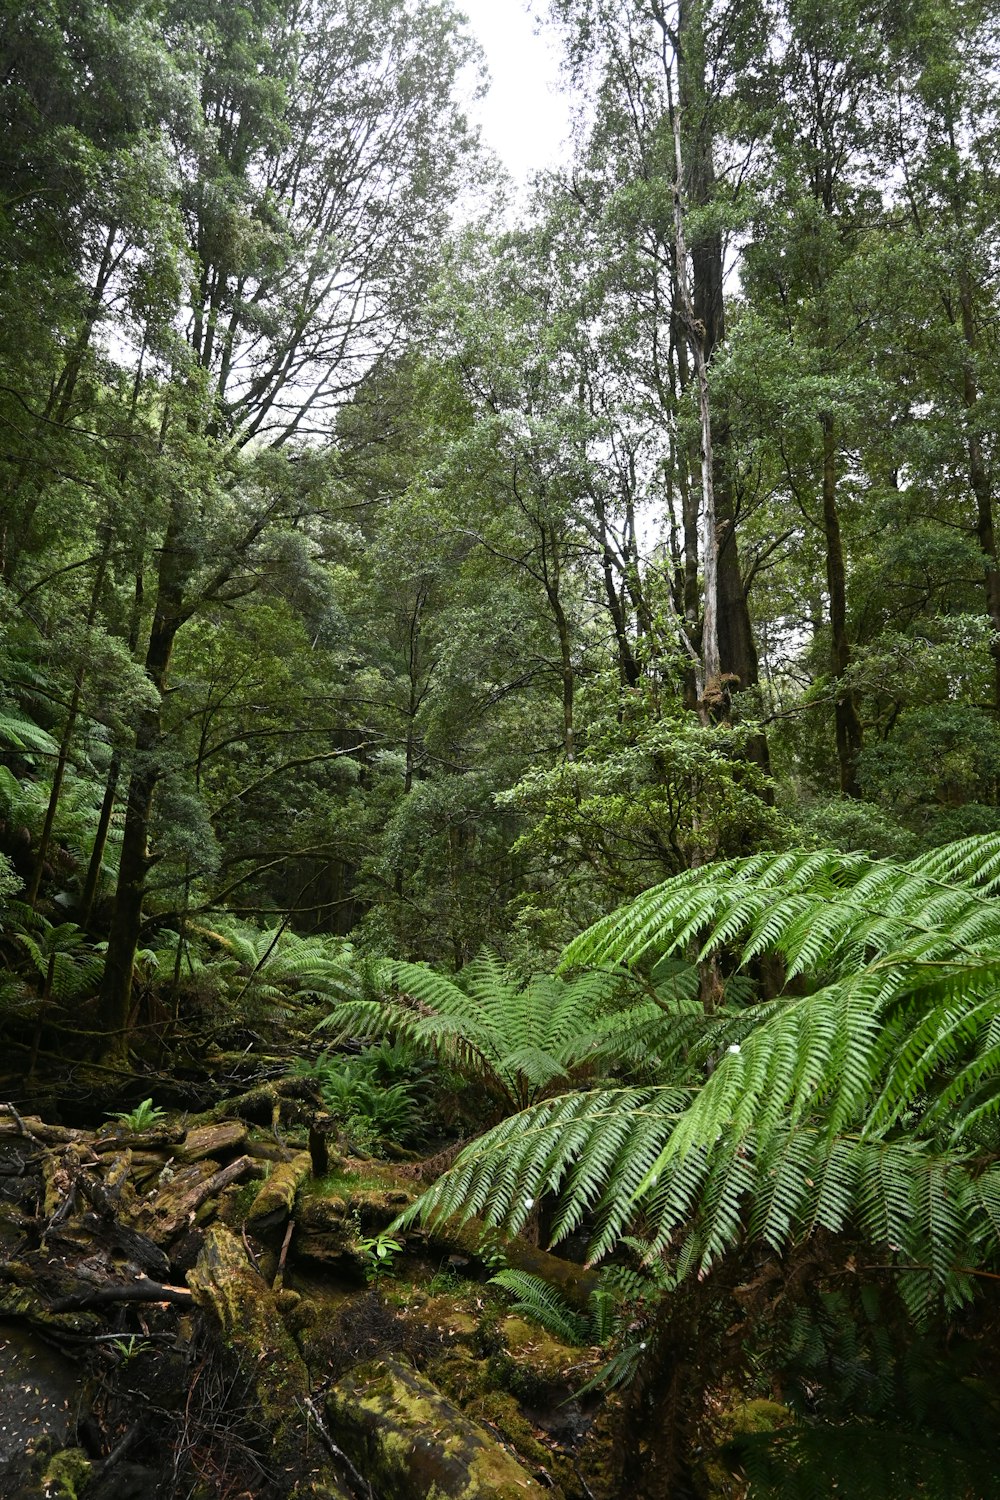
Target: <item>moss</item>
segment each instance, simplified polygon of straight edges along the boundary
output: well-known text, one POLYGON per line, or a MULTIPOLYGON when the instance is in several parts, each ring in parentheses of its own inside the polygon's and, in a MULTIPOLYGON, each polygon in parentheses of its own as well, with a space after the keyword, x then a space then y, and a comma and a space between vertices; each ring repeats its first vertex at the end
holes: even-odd
POLYGON ((480 1319, 478 1311, 473 1307, 471 1298, 440 1295, 431 1299, 415 1298, 410 1300, 403 1314, 403 1322, 423 1328, 432 1328, 451 1341, 471 1344, 477 1340, 480 1319))
POLYGON ((707 1500, 738 1500, 745 1494, 746 1486, 734 1473, 734 1466, 727 1454, 727 1449, 733 1440, 743 1435, 774 1432, 794 1420, 791 1411, 782 1404, 766 1398, 753 1398, 736 1402, 733 1406, 721 1412, 717 1418, 714 1447, 701 1464, 698 1477, 700 1494, 707 1500))
POLYGON ((310 1196, 325 1197, 335 1195, 348 1196, 357 1192, 393 1190, 399 1191, 403 1189, 403 1184, 396 1170, 390 1166, 381 1167, 371 1163, 352 1163, 348 1160, 330 1171, 326 1176, 313 1180, 305 1189, 310 1196))
POLYGON ((504 1317, 494 1332, 488 1328, 481 1329, 482 1349, 488 1356, 492 1380, 496 1387, 506 1389, 528 1402, 547 1404, 560 1404, 596 1372, 605 1357, 598 1351, 564 1343, 538 1325, 516 1316, 504 1317))
POLYGON ((787 1425, 792 1419, 792 1414, 786 1406, 769 1399, 760 1398, 750 1400, 735 1408, 732 1414, 732 1431, 734 1435, 766 1432, 770 1432, 787 1425))
POLYGON ((486 1430, 466 1418, 428 1381, 402 1365, 389 1361, 357 1369, 329 1393, 327 1410, 333 1431, 355 1462, 387 1500, 425 1500, 435 1491, 446 1500, 530 1500, 546 1493, 524 1469, 486 1430))
POLYGON ((49 1462, 42 1480, 43 1494, 50 1500, 78 1500, 78 1490, 85 1488, 91 1473, 91 1462, 80 1448, 75 1447, 56 1452, 49 1462))
POLYGON ((288 1161, 275 1164, 267 1179, 260 1185, 255 1198, 247 1210, 247 1222, 258 1228, 270 1227, 285 1221, 292 1211, 296 1195, 300 1187, 308 1178, 311 1171, 311 1158, 308 1152, 300 1152, 288 1161))
POLYGON ((224 1226, 216 1226, 208 1232, 197 1263, 187 1278, 197 1304, 207 1313, 217 1327, 223 1343, 251 1374, 252 1397, 260 1420, 272 1436, 276 1460, 288 1463, 300 1447, 301 1413, 309 1393, 309 1376, 301 1357, 282 1320, 267 1282, 248 1265, 241 1246, 224 1226))

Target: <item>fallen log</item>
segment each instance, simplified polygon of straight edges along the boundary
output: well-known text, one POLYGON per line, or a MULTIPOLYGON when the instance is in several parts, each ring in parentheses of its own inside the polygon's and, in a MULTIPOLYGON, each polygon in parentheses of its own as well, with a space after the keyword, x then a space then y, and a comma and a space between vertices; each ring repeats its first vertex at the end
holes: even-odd
POLYGON ((285 1221, 292 1212, 298 1187, 311 1173, 312 1160, 308 1151, 296 1155, 289 1161, 276 1165, 269 1176, 263 1183, 246 1215, 247 1227, 255 1230, 265 1229, 285 1221))
POLYGON ((75 1143, 89 1138, 89 1132, 45 1123, 37 1116, 22 1117, 12 1103, 2 1103, 0 1107, 0 1137, 23 1137, 43 1145, 59 1145, 75 1143))
POLYGON ((227 1152, 244 1149, 248 1136, 248 1127, 243 1121, 227 1120, 217 1124, 201 1126, 189 1130, 173 1151, 174 1158, 183 1162, 195 1162, 206 1158, 224 1156, 227 1152))
POLYGON ((458 1252, 487 1269, 498 1252, 503 1255, 507 1265, 538 1277, 557 1290, 565 1301, 580 1311, 586 1311, 591 1297, 601 1284, 597 1271, 555 1255, 519 1238, 503 1239, 495 1228, 476 1218, 472 1218, 462 1224, 453 1219, 441 1222, 430 1222, 416 1232, 436 1251, 458 1252))
POLYGON ((296 1469, 302 1458, 306 1435, 303 1414, 311 1392, 307 1368, 283 1320, 270 1288, 248 1261, 240 1241, 223 1225, 213 1225, 207 1233, 199 1258, 187 1277, 196 1304, 202 1309, 247 1378, 256 1416, 273 1440, 273 1458, 280 1468, 296 1469))
POLYGON ((161 1246, 167 1244, 192 1223, 202 1205, 225 1188, 257 1168, 250 1156, 242 1156, 222 1169, 213 1162, 200 1162, 181 1169, 157 1190, 155 1197, 143 1199, 129 1215, 130 1225, 161 1246))

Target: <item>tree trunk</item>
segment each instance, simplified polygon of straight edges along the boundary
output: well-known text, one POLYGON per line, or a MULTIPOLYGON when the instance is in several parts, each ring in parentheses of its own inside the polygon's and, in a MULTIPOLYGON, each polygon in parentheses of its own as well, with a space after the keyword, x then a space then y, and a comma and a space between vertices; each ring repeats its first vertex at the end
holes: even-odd
MULTIPOLYGON (((85 929, 89 928, 113 815, 122 764, 122 753, 119 746, 113 751, 81 901, 80 925, 85 929)), ((128 645, 130 654, 134 657, 137 652, 144 594, 144 580, 140 561, 135 577, 135 587, 129 624, 128 645)))
POLYGON ((850 651, 846 619, 846 573, 837 506, 836 442, 833 419, 827 416, 822 419, 823 437, 823 511, 827 580, 830 602, 831 648, 831 670, 836 692, 835 727, 840 789, 844 795, 856 798, 860 796, 857 778, 857 764, 863 743, 862 728, 853 692, 842 683, 850 663, 850 651))
MULTIPOLYGON (((728 459, 730 424, 724 408, 716 400, 711 411, 712 475, 716 533, 716 605, 720 676, 732 691, 755 687, 759 681, 759 664, 739 557, 736 506, 728 459)), ((679 10, 678 85, 681 117, 685 130, 682 149, 686 191, 693 206, 704 207, 713 200, 716 184, 713 147, 714 135, 706 94, 703 16, 698 1, 682 0, 679 10)), ((700 234, 691 244, 693 317, 700 328, 705 363, 709 366, 715 352, 725 341, 724 257, 721 233, 700 234)), ((749 740, 746 755, 766 773, 771 769, 766 737, 761 731, 749 740)))
POLYGON ((967 351, 963 369, 963 398, 968 421, 967 442, 969 480, 976 503, 976 534, 984 559, 985 602, 993 633, 990 650, 994 666, 994 712, 1000 717, 1000 582, 992 504, 992 487, 983 449, 981 434, 977 429, 979 394, 973 359, 977 343, 971 287, 967 271, 960 274, 960 298, 963 336, 967 351))
POLYGON ((184 595, 192 564, 191 550, 183 543, 181 517, 177 508, 173 510, 160 553, 154 618, 145 663, 146 672, 159 697, 156 705, 141 712, 136 734, 135 762, 130 782, 117 889, 99 1005, 99 1023, 107 1038, 106 1056, 121 1059, 126 1052, 135 954, 140 934, 146 879, 154 859, 148 854, 148 837, 156 789, 161 775, 158 755, 162 734, 162 703, 175 636, 186 618, 184 595))
MULTIPOLYGON (((82 658, 75 674, 73 689, 61 738, 43 827, 39 842, 33 874, 27 894, 28 901, 33 910, 36 903, 58 807, 81 702, 86 674, 86 661, 82 658)), ((93 582, 86 619, 86 630, 91 630, 96 618, 111 549, 111 530, 109 525, 105 530, 105 535, 93 582)))

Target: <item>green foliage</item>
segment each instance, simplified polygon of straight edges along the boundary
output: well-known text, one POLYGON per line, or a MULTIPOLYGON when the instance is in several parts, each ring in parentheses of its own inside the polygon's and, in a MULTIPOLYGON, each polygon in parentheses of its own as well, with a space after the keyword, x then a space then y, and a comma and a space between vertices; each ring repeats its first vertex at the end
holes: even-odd
POLYGON ((427 1069, 415 1051, 398 1043, 369 1046, 358 1055, 334 1056, 324 1053, 315 1062, 298 1064, 300 1074, 318 1079, 323 1104, 333 1117, 342 1123, 346 1132, 356 1145, 378 1148, 388 1142, 407 1146, 417 1144, 426 1137, 429 1122, 427 1069))
POLYGON ((138 1132, 151 1129, 158 1125, 166 1116, 165 1110, 153 1104, 152 1098, 147 1098, 130 1111, 108 1113, 109 1117, 131 1132, 138 1132))
POLYGON ((576 1079, 605 1070, 612 1062, 640 1064, 651 1056, 660 1041, 669 1046, 669 1020, 666 1006, 643 990, 624 986, 621 976, 610 973, 589 973, 570 981, 538 974, 526 981, 485 952, 453 979, 420 964, 385 964, 382 981, 393 991, 388 998, 356 1001, 341 1005, 319 1024, 342 1038, 393 1035, 424 1056, 437 1058, 463 1076, 484 1086, 498 1111, 505 1114, 553 1093, 563 1093, 576 1079))
POLYGON ((747 1236, 777 1251, 814 1233, 860 1234, 892 1268, 912 1315, 925 1317, 940 1298, 955 1307, 972 1297, 975 1270, 997 1265, 1000 1180, 992 1158, 1000 1141, 1000 905, 1000 838, 962 841, 903 865, 825 851, 755 856, 693 871, 666 882, 571 944, 565 960, 637 963, 646 955, 699 949, 703 957, 727 954, 744 966, 770 954, 783 960, 787 987, 777 999, 751 1006, 740 1018, 722 1017, 694 1051, 685 1088, 603 1089, 546 1100, 498 1126, 461 1157, 409 1215, 479 1214, 516 1232, 541 1192, 561 1190, 555 1240, 597 1217, 591 1255, 605 1255, 638 1220, 648 1228, 651 1255, 671 1247, 681 1269, 702 1273, 747 1236))
POLYGON ((499 1286, 513 1295, 513 1312, 535 1322, 566 1343, 580 1345, 600 1341, 590 1338, 593 1321, 584 1315, 573 1311, 560 1294, 541 1278, 515 1269, 500 1270, 490 1278, 490 1284, 499 1286))
POLYGON ((387 1233, 383 1233, 373 1237, 365 1237, 357 1241, 356 1247, 365 1264, 367 1280, 376 1287, 383 1273, 390 1273, 396 1255, 404 1248, 402 1243, 387 1233))
POLYGON ((22 883, 14 871, 10 860, 6 855, 0 854, 0 928, 2 928, 2 917, 4 908, 7 902, 20 890, 22 883))
POLYGON ((664 1278, 652 1272, 636 1272, 621 1266, 609 1266, 602 1271, 599 1286, 591 1293, 585 1313, 572 1308, 559 1293, 540 1277, 511 1268, 503 1268, 490 1278, 490 1284, 500 1286, 514 1297, 513 1312, 537 1323, 565 1343, 595 1347, 611 1345, 611 1357, 576 1394, 580 1396, 595 1389, 611 1390, 632 1380, 649 1346, 649 1310, 666 1289, 664 1278))
POLYGON ((281 1006, 292 994, 309 999, 337 999, 357 993, 358 971, 350 945, 332 938, 300 936, 283 926, 264 931, 226 917, 201 936, 211 943, 215 956, 212 968, 216 976, 223 978, 232 998, 247 1006, 281 1006))
POLYGON ((13 934, 16 943, 26 954, 28 967, 41 993, 65 1006, 94 993, 103 968, 103 954, 87 941, 86 936, 76 924, 69 922, 54 925, 44 918, 26 908, 14 909, 24 925, 13 934))

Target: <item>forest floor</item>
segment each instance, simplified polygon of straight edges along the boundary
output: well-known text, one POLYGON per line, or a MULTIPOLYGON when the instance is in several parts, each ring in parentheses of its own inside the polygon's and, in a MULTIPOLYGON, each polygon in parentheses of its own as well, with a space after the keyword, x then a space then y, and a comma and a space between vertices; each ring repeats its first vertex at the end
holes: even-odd
MULTIPOLYGON (((498 1241, 480 1225, 391 1228, 427 1175, 421 1160, 390 1162, 357 1156, 322 1110, 313 1081, 296 1075, 268 1041, 266 1061, 245 1052, 212 1057, 199 1080, 189 1066, 176 1078, 160 1066, 156 1096, 187 1098, 200 1105, 100 1122, 112 1084, 84 1064, 48 1065, 33 1113, 30 1087, 0 1106, 0 1491, 5 1500, 127 1500, 310 1496, 341 1500, 531 1500, 612 1500, 621 1493, 615 1398, 579 1393, 607 1359, 604 1351, 563 1342, 511 1312, 510 1298, 489 1283, 498 1261, 498 1241)), ((503 1245, 503 1260, 544 1278, 568 1305, 585 1306, 594 1273, 531 1245, 529 1236, 503 1245)), ((150 1094, 155 1084, 144 1074, 129 1085, 150 1094)))

